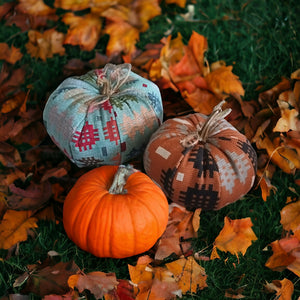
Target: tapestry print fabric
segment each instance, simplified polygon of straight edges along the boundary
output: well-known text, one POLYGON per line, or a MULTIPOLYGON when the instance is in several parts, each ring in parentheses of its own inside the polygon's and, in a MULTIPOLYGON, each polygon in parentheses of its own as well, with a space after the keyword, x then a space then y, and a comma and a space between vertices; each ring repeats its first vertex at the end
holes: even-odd
POLYGON ((108 64, 102 69, 91 70, 85 75, 68 78, 64 80, 50 96, 46 104, 43 114, 44 123, 48 133, 54 142, 67 156, 73 162, 79 167, 122 164, 141 154, 146 146, 152 133, 160 127, 163 117, 163 110, 161 97, 159 89, 154 83, 132 72, 130 63, 118 65, 108 64))
POLYGON ((212 130, 206 141, 196 141, 191 144, 182 142, 194 136, 197 131, 204 123, 207 117, 199 113, 195 113, 179 118, 170 119, 164 122, 158 130, 153 134, 145 151, 144 156, 144 167, 146 172, 162 189, 170 200, 184 206, 190 211, 200 207, 204 210, 214 210, 219 209, 239 199, 249 191, 253 184, 255 179, 257 159, 255 151, 245 136, 237 131, 232 125, 225 120, 221 120, 213 126, 212 130))

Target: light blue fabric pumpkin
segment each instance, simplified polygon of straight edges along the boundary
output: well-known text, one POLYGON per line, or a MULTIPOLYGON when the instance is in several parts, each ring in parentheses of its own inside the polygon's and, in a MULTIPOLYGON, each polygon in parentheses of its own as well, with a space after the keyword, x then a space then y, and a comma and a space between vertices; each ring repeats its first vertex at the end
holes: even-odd
POLYGON ((163 116, 163 107, 159 88, 152 82, 132 72, 130 63, 118 65, 108 64, 104 68, 90 71, 85 75, 68 78, 64 80, 50 96, 45 106, 43 114, 44 123, 48 133, 54 142, 67 156, 73 162, 80 167, 106 165, 118 165, 126 162, 141 154, 146 146, 152 133, 156 131, 162 122, 163 116))

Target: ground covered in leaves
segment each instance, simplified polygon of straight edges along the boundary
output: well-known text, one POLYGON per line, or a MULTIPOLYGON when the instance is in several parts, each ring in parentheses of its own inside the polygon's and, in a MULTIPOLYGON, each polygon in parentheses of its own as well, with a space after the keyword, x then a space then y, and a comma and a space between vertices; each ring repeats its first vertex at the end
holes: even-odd
MULTIPOLYGON (((237 1, 207 0, 203 1, 167 0, 121 0, 112 2, 59 0, 21 0, 17 1, 0 1, 0 207, 0 299, 62 299, 76 297, 104 299, 176 299, 298 299, 300 292, 300 202, 299 198, 300 140, 299 110, 300 106, 300 27, 297 11, 298 1, 237 1), (79 249, 67 237, 62 226, 62 209, 64 198, 79 176, 88 170, 75 167, 54 144, 48 136, 42 121, 42 112, 49 95, 66 78, 73 75, 81 75, 94 68, 102 68, 107 62, 116 63, 132 63, 133 71, 157 83, 162 93, 165 119, 193 112, 210 113, 214 105, 226 98, 226 106, 233 110, 227 119, 250 140, 258 155, 257 179, 253 188, 244 198, 218 211, 203 212, 199 210, 191 213, 171 204, 168 227, 157 245, 142 255, 125 259, 97 258, 79 249)), ((143 168, 138 158, 132 162, 137 168, 143 168)))

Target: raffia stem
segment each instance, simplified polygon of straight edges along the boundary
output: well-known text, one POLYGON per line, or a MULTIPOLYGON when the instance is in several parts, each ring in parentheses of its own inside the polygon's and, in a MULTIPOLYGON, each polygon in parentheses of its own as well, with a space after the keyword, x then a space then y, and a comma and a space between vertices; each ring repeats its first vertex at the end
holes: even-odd
POLYGON ((226 117, 231 112, 231 108, 228 108, 222 111, 222 107, 225 102, 225 100, 223 100, 215 106, 211 114, 202 125, 202 127, 199 123, 197 126, 197 130, 196 131, 192 133, 187 135, 185 138, 180 141, 184 148, 192 147, 198 143, 201 142, 205 143, 210 135, 215 129, 218 124, 218 122, 226 117))

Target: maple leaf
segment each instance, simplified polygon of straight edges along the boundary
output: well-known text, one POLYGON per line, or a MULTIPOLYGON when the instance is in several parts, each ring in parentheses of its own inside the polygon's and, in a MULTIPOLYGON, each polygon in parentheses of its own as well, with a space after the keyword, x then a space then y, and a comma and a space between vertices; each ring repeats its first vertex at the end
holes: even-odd
POLYGON ((32 211, 23 211, 7 210, 3 217, 3 218, 0 224, 0 249, 8 249, 20 242, 28 240, 27 239, 28 230, 33 228, 37 228, 37 219, 32 216, 32 211))
POLYGON ((252 222, 250 218, 237 219, 233 220, 226 216, 224 219, 224 226, 223 228, 215 240, 214 246, 220 250, 226 252, 230 252, 238 257, 239 252, 240 253, 245 256, 246 251, 253 241, 257 240, 257 238, 251 227, 253 226, 252 222))
POLYGON ((174 274, 180 288, 183 294, 188 293, 186 292, 196 293, 198 288, 202 290, 207 286, 206 280, 207 276, 204 268, 197 263, 192 256, 185 258, 181 258, 173 262, 166 264, 166 267, 174 274))
POLYGON ((265 285, 266 289, 271 292, 276 292, 276 299, 281 300, 287 300, 292 299, 292 297, 294 290, 294 286, 292 282, 286 278, 282 279, 284 280, 273 280, 272 283, 268 283, 268 281, 265 285))
POLYGON ((161 13, 161 9, 157 0, 138 0, 136 1, 132 1, 123 5, 120 3, 114 7, 110 7, 102 12, 101 16, 106 18, 107 22, 105 32, 110 36, 106 51, 107 56, 111 56, 123 53, 127 62, 131 62, 131 57, 136 50, 135 44, 139 38, 140 32, 145 32, 149 27, 148 21, 161 13))
POLYGON ((282 271, 286 268, 293 272, 298 276, 300 276, 300 257, 299 253, 300 249, 300 242, 296 236, 290 236, 273 242, 269 245, 272 247, 273 254, 264 265, 274 271, 282 271))
POLYGON ((13 46, 9 47, 8 44, 4 43, 0 43, 0 60, 4 60, 10 63, 10 64, 14 64, 18 61, 23 57, 23 54, 19 51, 21 50, 13 46))
POLYGON ((86 274, 82 273, 83 274, 76 274, 69 277, 68 282, 69 287, 73 289, 76 287, 81 294, 85 290, 89 290, 97 299, 101 299, 104 295, 110 292, 115 289, 118 284, 118 282, 114 273, 106 273, 98 271, 94 271, 96 272, 91 272, 86 274))
POLYGON ((83 16, 78 16, 73 13, 67 13, 63 16, 62 21, 66 24, 70 26, 64 40, 64 44, 79 45, 82 50, 89 51, 93 50, 97 43, 99 39, 101 31, 102 26, 102 22, 99 16, 92 14, 87 14, 83 16))
POLYGON ((28 35, 29 39, 28 43, 24 46, 26 47, 27 51, 32 57, 41 59, 45 62, 47 58, 51 58, 54 54, 65 55, 65 48, 63 47, 64 35, 63 33, 59 32, 52 28, 44 31, 43 34, 35 30, 29 30, 28 35))

